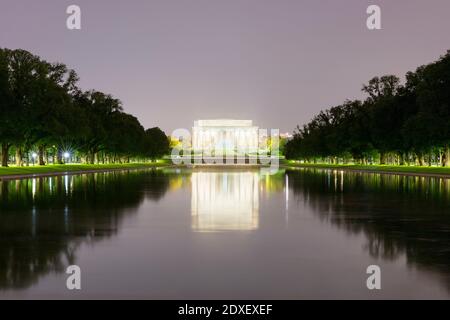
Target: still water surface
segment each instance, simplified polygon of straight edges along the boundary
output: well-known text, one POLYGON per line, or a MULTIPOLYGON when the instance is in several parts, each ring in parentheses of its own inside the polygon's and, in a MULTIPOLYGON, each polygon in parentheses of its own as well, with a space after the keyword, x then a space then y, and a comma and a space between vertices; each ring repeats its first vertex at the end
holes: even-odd
POLYGON ((0 298, 68 298, 228 299, 379 298, 450 298, 450 179, 414 177, 308 169, 283 170, 274 175, 263 175, 257 170, 209 170, 151 169, 143 171, 100 173, 75 176, 50 177, 0 182, 0 298), (82 291, 66 290, 66 267, 72 264, 80 265, 82 273, 82 291), (381 290, 369 291, 366 286, 366 268, 373 264, 380 265, 382 274, 381 290))

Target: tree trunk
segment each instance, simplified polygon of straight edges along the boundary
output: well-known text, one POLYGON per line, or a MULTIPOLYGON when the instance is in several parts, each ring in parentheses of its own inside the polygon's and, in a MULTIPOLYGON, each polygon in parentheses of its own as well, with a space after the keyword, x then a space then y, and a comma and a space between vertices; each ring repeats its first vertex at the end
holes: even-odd
POLYGON ((2 143, 1 148, 1 163, 2 167, 8 167, 9 150, 10 146, 8 143, 2 143))
POLYGON ((63 164, 62 153, 61 147, 60 149, 59 146, 56 152, 56 158, 57 164, 63 164))
POLYGON ((386 164, 386 154, 384 152, 380 152, 380 165, 382 165, 386 164))
POLYGON ((16 165, 22 167, 24 165, 23 158, 23 152, 22 147, 18 147, 16 148, 15 159, 16 165))
POLYGON ((421 153, 417 155, 418 160, 419 164, 419 166, 423 166, 423 161, 424 163, 423 158, 423 154, 421 153))
POLYGON ((400 153, 399 158, 399 163, 401 166, 405 165, 405 153, 400 153))
POLYGON ((45 146, 41 145, 39 145, 38 148, 38 158, 39 164, 40 166, 44 166, 46 164, 44 160, 44 156, 45 146))
POLYGON ((446 146, 440 153, 440 165, 443 167, 449 166, 449 157, 448 159, 449 153, 450 151, 448 146, 446 146))
POLYGON ((89 164, 94 164, 95 162, 95 152, 91 152, 89 155, 89 164))
POLYGON ((448 144, 445 149, 445 157, 446 161, 445 165, 448 167, 450 167, 450 147, 448 144))

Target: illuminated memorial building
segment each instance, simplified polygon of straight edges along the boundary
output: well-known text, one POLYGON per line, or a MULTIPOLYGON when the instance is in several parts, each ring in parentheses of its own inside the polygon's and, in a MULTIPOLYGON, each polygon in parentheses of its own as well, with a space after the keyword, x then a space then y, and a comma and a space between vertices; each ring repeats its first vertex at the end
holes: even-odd
POLYGON ((199 120, 194 122, 192 142, 192 149, 195 151, 213 150, 221 152, 256 152, 258 149, 259 138, 258 140, 258 127, 254 126, 251 120, 215 119, 217 120, 199 120))
MULTIPOLYGON (((191 199, 192 219, 192 229, 198 232, 247 231, 258 229, 259 196, 258 198, 259 182, 258 173, 253 171, 236 171, 230 172, 220 171, 194 171, 191 176, 192 195, 191 199)), ((216 120, 199 120, 194 122, 192 138, 192 149, 196 152, 209 152, 217 154, 240 154, 257 152, 260 142, 258 127, 254 126, 251 120, 240 120, 218 119, 216 120)))

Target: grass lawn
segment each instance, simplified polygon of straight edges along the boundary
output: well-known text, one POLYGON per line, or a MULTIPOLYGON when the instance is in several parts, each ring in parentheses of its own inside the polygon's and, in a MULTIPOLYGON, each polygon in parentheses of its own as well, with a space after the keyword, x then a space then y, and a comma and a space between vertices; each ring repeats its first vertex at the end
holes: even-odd
POLYGON ((54 165, 21 167, 12 166, 10 167, 0 167, 0 176, 23 175, 38 174, 42 174, 64 172, 69 172, 88 171, 99 170, 128 169, 141 168, 161 166, 165 166, 171 163, 166 161, 158 160, 160 161, 149 163, 140 163, 118 164, 74 164, 54 165))
POLYGON ((286 161, 281 164, 288 166, 296 167, 319 168, 339 169, 352 170, 358 170, 386 172, 401 173, 422 174, 445 175, 450 175, 450 167, 424 166, 414 166, 382 165, 364 165, 350 164, 346 165, 342 164, 316 164, 298 163, 294 161, 286 161))

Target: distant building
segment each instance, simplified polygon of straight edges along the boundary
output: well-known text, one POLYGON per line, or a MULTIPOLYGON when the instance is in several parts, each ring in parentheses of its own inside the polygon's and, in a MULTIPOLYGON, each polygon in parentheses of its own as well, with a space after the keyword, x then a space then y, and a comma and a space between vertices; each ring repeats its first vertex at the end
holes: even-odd
POLYGON ((251 120, 214 119, 216 120, 199 120, 194 122, 192 141, 192 147, 194 151, 212 150, 231 151, 243 151, 254 152, 258 150, 258 127, 253 125, 251 120))
POLYGON ((280 133, 280 135, 279 135, 281 139, 290 139, 294 136, 290 133, 280 133))

